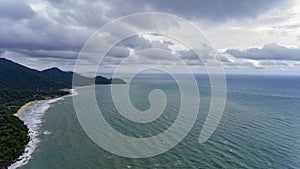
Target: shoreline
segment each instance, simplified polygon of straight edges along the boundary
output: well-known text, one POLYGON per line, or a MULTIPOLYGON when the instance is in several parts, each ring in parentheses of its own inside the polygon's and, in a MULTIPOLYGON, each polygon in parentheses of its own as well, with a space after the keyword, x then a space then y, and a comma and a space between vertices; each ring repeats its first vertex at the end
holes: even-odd
MULTIPOLYGON (((32 145, 29 146, 29 144, 36 144, 40 141, 33 141, 37 136, 35 132, 30 130, 34 129, 33 128, 29 126, 27 125, 29 124, 25 124, 29 130, 28 134, 27 135, 29 139, 29 141, 24 145, 23 146, 24 148, 22 154, 20 154, 18 158, 14 159, 11 163, 6 166, 6 168, 11 169, 17 167, 19 167, 19 163, 18 165, 17 163, 21 162, 20 166, 21 166, 28 163, 24 163, 24 159, 29 161, 30 157, 24 157, 26 156, 25 154, 29 152, 29 156, 30 155, 34 152, 35 148, 32 150, 25 150, 28 148, 32 148, 32 145)), ((70 95, 71 96, 75 94, 74 89, 70 89, 68 94, 63 95, 59 96, 60 95, 54 96, 50 96, 46 98, 39 100, 35 100, 28 102, 19 108, 17 112, 14 114, 12 115, 18 117, 21 121, 26 122, 20 118, 20 116, 28 107, 34 103, 36 103, 39 101, 49 101, 53 100, 55 103, 57 99, 61 100, 60 99, 70 95)), ((49 107, 47 107, 45 111, 40 112, 42 117, 45 112, 49 107)), ((47 106, 53 102, 48 102, 50 103, 46 103, 47 106)))
POLYGON ((37 100, 32 101, 28 102, 19 108, 17 112, 12 115, 18 117, 30 106, 30 105, 37 102, 37 100))

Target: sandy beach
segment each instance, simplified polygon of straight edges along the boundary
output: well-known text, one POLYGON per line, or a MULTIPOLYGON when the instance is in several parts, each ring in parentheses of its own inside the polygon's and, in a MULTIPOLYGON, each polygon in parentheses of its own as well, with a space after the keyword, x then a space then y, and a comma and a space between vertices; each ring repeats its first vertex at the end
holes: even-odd
POLYGON ((24 111, 24 109, 25 111, 27 107, 33 103, 37 102, 36 101, 35 99, 35 101, 31 101, 25 104, 14 114, 13 115, 17 117, 21 115, 24 111))

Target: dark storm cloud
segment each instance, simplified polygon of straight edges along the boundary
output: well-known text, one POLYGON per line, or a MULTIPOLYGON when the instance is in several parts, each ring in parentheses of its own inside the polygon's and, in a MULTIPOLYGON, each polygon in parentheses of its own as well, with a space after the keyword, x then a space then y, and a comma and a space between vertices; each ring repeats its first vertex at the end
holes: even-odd
POLYGON ((293 48, 289 48, 275 44, 268 44, 261 48, 262 49, 256 48, 252 48, 245 50, 230 49, 225 52, 235 57, 236 58, 242 58, 258 60, 292 60, 296 61, 300 59, 300 48, 297 49, 293 48))
POLYGON ((25 55, 31 58, 40 58, 57 59, 62 59, 75 60, 78 55, 78 51, 70 51, 64 50, 60 51, 54 50, 37 50, 19 49, 12 49, 9 51, 20 53, 25 55))
POLYGON ((106 2, 96 1, 92 0, 88 1, 83 1, 77 0, 79 1, 73 1, 66 0, 62 1, 49 1, 58 12, 56 16, 54 17, 56 21, 60 23, 60 24, 77 26, 90 27, 97 29, 98 28, 108 22, 109 20, 106 19, 105 8, 106 2))
POLYGON ((0 18, 0 22, 6 26, 0 26, 0 47, 8 49, 8 50, 13 49, 48 50, 71 50, 69 49, 79 50, 82 46, 91 33, 92 31, 85 29, 78 30, 78 29, 61 24, 56 24, 55 21, 49 19, 41 16, 36 16, 25 22, 11 21, 0 18))
POLYGON ((118 46, 123 46, 134 49, 141 49, 148 48, 152 47, 151 42, 148 40, 142 37, 138 36, 134 36, 123 40, 123 41, 118 44, 118 46))
POLYGON ((180 50, 182 51, 178 51, 179 56, 183 59, 190 60, 198 60, 199 58, 195 53, 193 50, 180 50))
POLYGON ((8 50, 15 49, 26 49, 35 50, 39 49, 48 50, 68 50, 72 49, 77 50, 81 48, 84 43, 85 39, 89 36, 84 37, 81 35, 75 34, 78 32, 71 30, 65 30, 64 28, 60 29, 58 28, 54 28, 59 32, 54 32, 47 34, 47 32, 41 33, 39 31, 33 32, 32 30, 24 29, 24 32, 22 33, 19 31, 24 28, 18 28, 18 30, 0 30, 0 47, 4 48, 8 50))
POLYGON ((32 55, 37 56, 35 52, 37 50, 80 50, 83 45, 88 38, 97 28, 105 23, 104 16, 102 12, 102 3, 84 3, 80 1, 61 1, 65 3, 52 4, 52 6, 47 4, 47 8, 43 9, 42 13, 35 13, 25 1, 13 0, 5 0, 0 3, 0 48, 11 50, 24 50, 33 51, 32 55), (21 21, 18 19, 23 19, 24 17, 26 20, 21 21))
POLYGON ((116 46, 114 47, 109 51, 107 55, 110 56, 116 57, 119 58, 124 58, 128 56, 130 52, 128 48, 121 46, 116 46))
POLYGON ((0 50, 0 56, 6 51, 2 49, 1 49, 0 50))
POLYGON ((3 18, 14 19, 18 19, 29 18, 35 15, 35 13, 28 4, 25 3, 25 1, 15 0, 1 0, 0 5, 0 17, 3 18))
POLYGON ((125 3, 121 0, 110 1, 115 6, 121 3, 125 5, 117 10, 112 9, 110 12, 114 16, 124 15, 137 12, 141 12, 146 9, 152 11, 165 12, 169 12, 179 16, 191 19, 202 19, 214 21, 221 21, 229 19, 239 19, 252 17, 256 17, 262 13, 264 13, 270 9, 283 3, 285 1, 275 0, 237 0, 191 0, 187 1, 181 0, 173 1, 175 0, 150 0, 152 1, 144 0, 130 0, 125 3))
POLYGON ((163 49, 169 51, 168 45, 171 45, 172 43, 168 41, 163 41, 161 42, 156 40, 152 41, 149 40, 141 36, 136 35, 122 40, 121 42, 117 44, 111 49, 107 55, 110 56, 120 58, 124 58, 128 56, 130 52, 129 48, 135 51, 151 48, 156 48, 163 49))

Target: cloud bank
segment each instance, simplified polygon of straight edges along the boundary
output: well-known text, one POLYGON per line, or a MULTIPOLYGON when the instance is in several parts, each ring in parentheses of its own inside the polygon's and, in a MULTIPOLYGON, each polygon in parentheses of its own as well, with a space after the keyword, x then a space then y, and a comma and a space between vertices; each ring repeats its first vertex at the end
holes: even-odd
MULTIPOLYGON (((273 0, 254 0, 250 1, 232 0, 192 0, 188 1, 170 0, 161 1, 157 0, 131 0, 127 1, 115 0, 110 1, 96 0, 85 1, 81 0, 54 0, 48 1, 30 0, 26 1, 10 0, 2 0, 0 8, 0 56, 5 57, 32 67, 39 69, 55 66, 71 70, 80 50, 88 38, 100 27, 119 17, 130 14, 153 11, 158 12, 166 12, 180 16, 203 28, 203 32, 208 32, 210 38, 230 45, 221 55, 220 60, 226 68, 248 68, 263 69, 272 67, 291 68, 299 68, 300 52, 299 48, 290 48, 270 42, 271 36, 281 36, 284 42, 291 43, 297 41, 300 47, 300 32, 297 32, 298 21, 293 19, 298 17, 297 9, 287 5, 287 1, 273 0), (261 48, 254 48, 250 46, 245 50, 235 49, 238 44, 249 44, 245 38, 250 30, 256 34, 263 33, 266 44, 261 48), (289 41, 290 38, 285 38, 287 33, 294 37, 294 41, 289 41), (221 39, 224 37, 230 37, 228 41, 221 39), (257 24, 251 27, 250 23, 257 24)), ((107 67, 111 67, 119 63, 134 51, 153 47, 166 50, 180 57, 189 65, 201 67, 201 63, 191 50, 182 48, 177 44, 166 39, 143 36, 136 36, 118 44, 109 52, 105 61, 107 67)), ((172 59, 166 56, 160 56, 156 54, 139 61, 135 61, 136 65, 141 62, 149 64, 162 63, 168 65, 173 65, 172 59)), ((175 26, 170 23, 163 23, 159 25, 153 25, 153 21, 141 19, 135 25, 142 27, 158 26, 164 28, 175 26)), ((118 27, 107 40, 118 38, 118 34, 124 31, 131 32, 130 28, 118 27)), ((99 44, 99 49, 104 48, 106 44, 99 44)), ((159 18, 152 18, 158 21, 159 18)), ((256 45, 253 41, 252 45, 256 45)))
POLYGON ((262 48, 261 49, 257 48, 251 48, 244 50, 230 49, 225 52, 228 53, 235 57, 236 58, 243 58, 257 60, 282 60, 295 61, 299 61, 300 59, 300 48, 288 48, 274 43, 272 44, 268 44, 266 45, 262 48))

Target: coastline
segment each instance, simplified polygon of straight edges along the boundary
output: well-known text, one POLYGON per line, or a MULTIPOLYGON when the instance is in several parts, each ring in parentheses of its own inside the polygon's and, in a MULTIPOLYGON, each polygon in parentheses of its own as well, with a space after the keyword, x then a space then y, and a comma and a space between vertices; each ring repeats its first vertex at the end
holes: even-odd
POLYGON ((6 168, 11 169, 17 168, 23 165, 27 164, 31 157, 31 155, 35 150, 36 146, 39 142, 38 138, 38 134, 37 130, 39 130, 39 127, 35 128, 35 127, 40 125, 41 121, 40 120, 34 121, 34 123, 38 123, 39 125, 34 124, 32 125, 29 121, 29 125, 27 120, 24 120, 24 117, 26 118, 26 116, 31 116, 29 111, 28 113, 30 114, 24 114, 24 116, 20 116, 24 111, 28 109, 28 107, 34 103, 38 104, 39 109, 40 108, 37 112, 33 113, 38 115, 34 118, 42 118, 45 112, 50 106, 51 103, 55 102, 64 98, 64 97, 76 95, 76 92, 72 89, 68 89, 68 94, 62 95, 50 96, 40 100, 36 100, 28 102, 18 109, 18 111, 14 114, 12 115, 17 117, 22 121, 23 121, 29 130, 28 134, 27 135, 29 139, 29 140, 24 146, 23 144, 24 149, 23 152, 18 158, 14 159, 11 163, 6 166, 6 168), (40 102, 38 101, 45 101, 40 105, 39 106, 40 102))
POLYGON ((17 112, 13 114, 14 116, 19 117, 28 107, 29 106, 34 103, 38 101, 36 100, 28 102, 19 108, 17 112))

